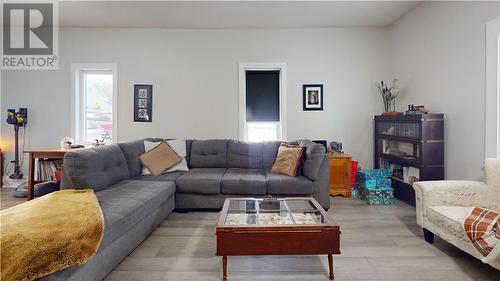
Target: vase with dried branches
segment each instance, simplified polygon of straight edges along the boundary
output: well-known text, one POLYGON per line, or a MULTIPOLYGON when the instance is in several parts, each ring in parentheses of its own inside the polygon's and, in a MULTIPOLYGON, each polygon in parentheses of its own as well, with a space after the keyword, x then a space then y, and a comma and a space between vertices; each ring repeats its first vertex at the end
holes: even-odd
POLYGON ((384 108, 384 112, 387 113, 394 113, 396 112, 395 107, 396 99, 399 95, 399 81, 397 78, 393 79, 391 87, 388 87, 387 83, 385 83, 382 80, 379 84, 377 81, 376 85, 380 93, 382 101, 383 101, 384 108))

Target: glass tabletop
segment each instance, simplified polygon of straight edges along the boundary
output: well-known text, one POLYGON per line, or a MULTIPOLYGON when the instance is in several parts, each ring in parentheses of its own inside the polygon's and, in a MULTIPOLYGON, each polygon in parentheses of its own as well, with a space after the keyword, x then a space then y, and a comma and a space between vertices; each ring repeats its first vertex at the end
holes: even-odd
POLYGON ((289 198, 285 199, 233 199, 229 201, 227 213, 224 220, 224 225, 296 225, 319 224, 328 223, 320 210, 315 206, 311 200, 307 199, 292 199, 289 198))

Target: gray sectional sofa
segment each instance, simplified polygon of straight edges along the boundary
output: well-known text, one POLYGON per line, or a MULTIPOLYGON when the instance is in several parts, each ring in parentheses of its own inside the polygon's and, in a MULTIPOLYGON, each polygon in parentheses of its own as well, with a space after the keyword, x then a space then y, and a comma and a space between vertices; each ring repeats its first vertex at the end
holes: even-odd
POLYGON ((186 140, 186 158, 190 170, 186 172, 176 172, 164 174, 156 177, 149 175, 141 175, 142 166, 138 157, 144 152, 144 140, 115 144, 94 148, 69 152, 65 155, 63 164, 64 170, 61 188, 93 188, 104 213, 105 227, 104 237, 96 255, 88 262, 81 266, 75 266, 43 278, 45 280, 101 280, 124 259, 175 209, 220 209, 226 197, 260 197, 313 196, 324 208, 329 209, 329 165, 323 146, 307 140, 295 142, 306 147, 306 156, 301 176, 293 177, 277 174, 270 171, 275 160, 280 142, 246 143, 233 140, 186 140))

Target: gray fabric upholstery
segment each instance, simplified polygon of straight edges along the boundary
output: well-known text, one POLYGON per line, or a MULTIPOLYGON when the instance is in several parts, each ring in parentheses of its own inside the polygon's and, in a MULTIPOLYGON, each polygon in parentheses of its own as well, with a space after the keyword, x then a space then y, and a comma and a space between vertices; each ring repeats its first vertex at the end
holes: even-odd
POLYGON ((100 245, 100 249, 104 248, 121 235, 136 224, 153 210, 159 207, 174 196, 175 186, 173 182, 157 182, 134 180, 126 180, 95 193, 99 202, 103 212, 105 223, 105 231, 103 239, 100 245))
POLYGON ((233 140, 229 140, 228 143, 227 168, 237 168, 258 169, 262 169, 263 153, 263 143, 250 143, 233 140))
POLYGON ((129 171, 130 178, 140 174, 142 169, 142 165, 139 156, 145 152, 144 143, 144 139, 134 141, 130 142, 118 143, 118 144, 124 155, 129 171))
POLYGON ((267 142, 263 142, 263 168, 266 169, 271 169, 276 159, 278 149, 281 143, 280 141, 269 141, 267 142))
POLYGON ((187 141, 186 139, 186 161, 187 163, 189 168, 191 168, 190 161, 191 149, 193 140, 192 139, 188 139, 187 141))
POLYGON ((224 194, 214 194, 210 195, 206 194, 184 193, 176 193, 175 198, 175 205, 176 209, 221 209, 223 205, 224 199, 224 194))
POLYGON ((187 172, 176 179, 176 188, 177 192, 182 193, 214 194, 220 194, 220 184, 223 176, 226 170, 225 168, 192 168, 187 172))
POLYGON ((299 146, 306 147, 306 151, 305 156, 302 173, 303 175, 313 181, 318 178, 318 174, 325 156, 325 149, 323 145, 315 143, 309 140, 303 140, 299 142, 299 146))
POLYGON ((251 169, 229 168, 224 175, 221 182, 221 192, 225 194, 257 195, 266 195, 266 180, 265 171, 262 169, 251 169))
POLYGON ((170 199, 157 208, 152 211, 145 217, 106 247, 102 249, 91 259, 83 265, 74 266, 47 276, 39 280, 48 281, 61 281, 59 280, 73 281, 102 280, 144 240, 174 209, 174 197, 170 199))
POLYGON ((227 140, 193 140, 191 145, 190 156, 190 163, 189 163, 192 168, 226 168, 227 164, 226 162, 227 158, 227 140))
POLYGON ((317 179, 313 183, 313 196, 321 205, 324 209, 328 210, 330 207, 330 196, 329 192, 330 184, 330 167, 329 160, 326 154, 324 154, 322 162, 321 167, 320 167, 317 179))
POLYGON ((133 179, 137 180, 152 181, 170 181, 175 182, 175 180, 187 172, 181 171, 177 171, 175 172, 171 172, 159 175, 160 176, 146 175, 139 175, 133 178, 133 179))
POLYGON ((78 189, 85 188, 91 188, 97 191, 129 178, 129 170, 124 156, 120 147, 116 144, 112 144, 99 147, 67 152, 64 157, 63 168, 65 175, 64 180, 61 184, 61 189, 70 188, 74 188, 78 189))
POLYGON ((290 176, 274 173, 268 170, 266 171, 267 193, 270 195, 311 195, 313 192, 313 185, 312 181, 302 176, 290 177, 290 176))

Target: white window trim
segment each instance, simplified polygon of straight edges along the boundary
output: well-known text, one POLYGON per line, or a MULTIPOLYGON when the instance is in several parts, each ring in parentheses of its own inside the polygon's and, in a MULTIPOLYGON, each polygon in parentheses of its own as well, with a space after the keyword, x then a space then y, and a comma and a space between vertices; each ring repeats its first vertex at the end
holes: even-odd
POLYGON ((113 76, 113 104, 112 121, 113 119, 112 128, 112 142, 118 142, 118 72, 118 68, 117 64, 107 64, 99 63, 85 64, 75 63, 71 65, 71 136, 76 142, 80 142, 81 127, 79 127, 81 115, 80 114, 80 101, 81 99, 80 95, 81 91, 80 86, 80 72, 85 71, 98 71, 107 70, 112 72, 113 76))
POLYGON ((286 78, 287 76, 286 63, 239 63, 239 140, 247 140, 246 115, 246 71, 251 70, 279 70, 280 75, 279 79, 280 83, 279 87, 280 109, 280 129, 279 136, 281 140, 286 140, 287 127, 286 126, 287 114, 286 110, 287 106, 287 82, 286 78))
POLYGON ((500 18, 491 21, 486 24, 486 84, 485 133, 485 158, 496 158, 499 156, 500 146, 500 125, 498 121, 500 112, 499 85, 500 81, 498 81, 499 73, 499 46, 498 46, 500 38, 500 18))

